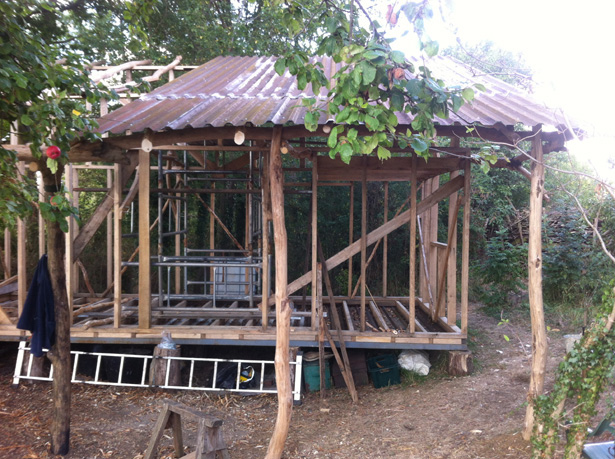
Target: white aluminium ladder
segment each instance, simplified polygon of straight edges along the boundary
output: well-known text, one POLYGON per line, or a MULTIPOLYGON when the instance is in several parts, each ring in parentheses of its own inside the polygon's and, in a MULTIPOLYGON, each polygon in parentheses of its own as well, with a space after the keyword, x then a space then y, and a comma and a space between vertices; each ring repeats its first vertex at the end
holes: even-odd
MULTIPOLYGON (((267 370, 271 370, 274 365, 274 360, 255 360, 159 356, 95 352, 71 351, 73 358, 71 383, 133 387, 157 387, 163 389, 173 389, 230 392, 247 393, 277 393, 276 387, 265 387, 265 375, 267 370), (230 388, 217 387, 217 377, 221 363, 237 365, 237 374, 234 387, 230 388), (187 385, 169 385, 170 368, 172 361, 177 361, 185 365, 189 365, 187 385), (149 384, 148 371, 154 359, 162 359, 166 361, 166 378, 163 384, 149 384), (119 361, 118 377, 115 381, 103 380, 101 376, 102 357, 119 361), (124 368, 127 359, 135 359, 142 360, 140 367, 141 375, 138 382, 129 382, 124 380, 124 368), (240 378, 241 370, 246 365, 252 366, 258 376, 256 387, 244 389, 240 388, 240 378), (79 362, 83 356, 94 357, 96 362, 94 375, 92 379, 86 379, 78 374, 79 362), (196 376, 195 369, 197 365, 206 363, 213 366, 213 374, 209 384, 201 384, 196 376)), ((52 381, 53 377, 53 364, 50 368, 46 376, 33 376, 32 371, 33 357, 25 341, 20 341, 13 380, 13 385, 18 385, 20 380, 29 380, 52 381), (24 365, 27 355, 28 363, 24 365)), ((291 369, 294 368, 294 378, 293 399, 295 403, 300 403, 302 366, 302 356, 300 353, 295 360, 290 362, 291 369)))

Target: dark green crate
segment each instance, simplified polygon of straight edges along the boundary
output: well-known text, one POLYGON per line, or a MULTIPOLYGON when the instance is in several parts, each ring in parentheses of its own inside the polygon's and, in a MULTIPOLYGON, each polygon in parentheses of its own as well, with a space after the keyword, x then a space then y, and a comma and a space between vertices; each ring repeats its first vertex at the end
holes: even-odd
MULTIPOLYGON (((318 360, 314 361, 306 361, 303 366, 304 380, 306 388, 309 392, 315 392, 320 391, 320 369, 318 360)), ((326 389, 331 389, 331 377, 329 360, 325 360, 325 385, 326 389)))
POLYGON ((369 358, 367 361, 369 373, 375 388, 380 388, 400 384, 400 370, 396 355, 391 354, 387 354, 369 358))

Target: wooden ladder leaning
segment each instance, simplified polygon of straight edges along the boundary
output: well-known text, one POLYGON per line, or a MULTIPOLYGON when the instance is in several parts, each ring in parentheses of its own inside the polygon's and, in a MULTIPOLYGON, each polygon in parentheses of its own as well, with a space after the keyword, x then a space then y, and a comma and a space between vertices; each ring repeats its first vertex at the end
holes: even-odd
POLYGON ((219 456, 224 459, 230 459, 230 455, 222 434, 222 428, 223 421, 211 415, 205 414, 180 403, 169 400, 163 400, 164 404, 153 431, 144 459, 154 459, 158 444, 166 428, 172 428, 175 456, 184 459, 214 459, 219 456), (182 432, 182 417, 186 420, 197 421, 198 427, 196 451, 184 456, 182 432))

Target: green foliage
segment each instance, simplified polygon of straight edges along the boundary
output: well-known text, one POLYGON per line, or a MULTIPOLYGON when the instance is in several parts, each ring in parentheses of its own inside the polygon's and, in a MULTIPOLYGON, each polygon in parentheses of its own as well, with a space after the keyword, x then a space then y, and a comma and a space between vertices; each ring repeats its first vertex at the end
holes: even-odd
MULTIPOLYGON (((98 125, 87 111, 86 104, 94 104, 103 96, 108 99, 112 97, 91 84, 81 53, 70 46, 71 40, 65 41, 75 20, 93 16, 90 6, 107 4, 107 2, 64 2, 60 5, 53 1, 37 0, 22 2, 14 0, 0 3, 0 126, 4 129, 0 137, 6 139, 9 127, 19 123, 21 127, 18 134, 22 143, 29 143, 31 151, 41 171, 56 177, 56 188, 61 189, 58 172, 66 161, 71 142, 78 136, 90 141, 96 137, 91 131, 98 125), (63 154, 57 160, 43 157, 42 150, 51 145, 59 147, 63 154), (57 60, 64 59, 66 64, 57 60)), ((1 193, 11 197, 0 201, 0 215, 3 221, 10 224, 16 217, 22 217, 33 209, 32 202, 39 200, 32 181, 20 176, 14 167, 15 155, 0 146, 0 163, 4 164, 0 170, 4 185, 1 193)), ((75 210, 68 205, 61 191, 40 206, 43 216, 51 221, 59 221, 64 230, 67 226, 64 218, 75 210)), ((151 6, 151 0, 143 0, 125 5, 127 11, 139 12, 141 18, 148 17, 141 14, 151 6)))
POLYGON ((511 296, 519 292, 524 286, 522 281, 527 275, 527 244, 514 245, 507 240, 507 234, 505 230, 500 230, 497 235, 486 242, 485 255, 474 268, 475 273, 480 279, 482 286, 478 293, 479 300, 484 303, 487 308, 497 313, 511 306, 511 296))
MULTIPOLYGON (((325 18, 326 30, 318 43, 316 55, 331 57, 340 67, 328 82, 321 64, 309 61, 307 53, 295 50, 280 58, 276 64, 276 69, 280 74, 286 69, 297 78, 299 90, 311 84, 313 93, 321 97, 303 100, 303 105, 308 108, 304 123, 308 130, 315 131, 322 116, 334 118, 337 126, 332 129, 327 141, 332 159, 339 154, 341 159, 348 163, 352 155, 376 153, 381 160, 392 156, 389 149, 396 139, 402 147, 410 145, 419 156, 428 157, 431 140, 435 135, 434 117, 446 118, 451 110, 456 110, 464 103, 474 99, 474 90, 470 88, 449 88, 424 65, 417 68, 407 60, 402 52, 392 49, 376 22, 370 20, 371 30, 351 26, 346 2, 336 2, 332 10, 332 2, 325 2, 313 11, 309 17, 325 18), (396 112, 410 113, 413 118, 411 130, 399 133, 396 112), (363 124, 369 131, 369 135, 358 135, 358 130, 349 126, 363 124)), ((407 2, 403 10, 413 24, 427 56, 437 53, 437 43, 424 38, 424 20, 432 15, 429 2, 407 2)), ((292 24, 306 19, 304 11, 298 8, 298 2, 292 2, 286 5, 292 24)), ((290 26, 289 33, 296 34, 297 27, 290 26)))
POLYGON ((615 296, 612 290, 606 290, 604 296, 601 310, 592 326, 559 365, 553 390, 548 394, 535 398, 536 422, 532 440, 533 458, 553 458, 560 438, 559 433, 562 426, 568 426, 565 453, 566 458, 580 457, 580 449, 586 438, 590 420, 596 413, 596 405, 609 380, 615 361, 615 331, 612 326, 615 296))

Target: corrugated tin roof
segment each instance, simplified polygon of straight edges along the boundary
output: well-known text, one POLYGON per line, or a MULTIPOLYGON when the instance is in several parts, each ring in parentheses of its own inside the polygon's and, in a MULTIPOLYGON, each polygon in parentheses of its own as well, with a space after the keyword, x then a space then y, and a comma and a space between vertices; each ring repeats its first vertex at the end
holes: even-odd
MULTIPOLYGON (((269 122, 278 125, 293 124, 303 124, 306 109, 300 105, 303 98, 314 97, 310 84, 304 91, 298 90, 295 78, 287 72, 281 76, 274 71, 275 57, 218 57, 101 118, 99 132, 122 134, 126 131, 141 132, 148 128, 155 131, 191 128, 253 125, 259 126, 269 122)), ((475 100, 470 104, 464 104, 457 114, 451 114, 450 119, 436 119, 439 125, 476 124, 491 126, 501 123, 507 125, 522 123, 527 126, 542 124, 555 127, 566 124, 562 112, 547 107, 522 91, 503 81, 488 75, 475 76, 465 65, 450 58, 436 57, 429 60, 427 64, 435 77, 444 80, 448 86, 460 85, 466 87, 479 82, 486 87, 486 91, 477 91, 475 100)), ((329 58, 322 58, 326 75, 330 77, 337 71, 338 66, 329 58)), ((409 124, 412 118, 407 114, 399 113, 400 124, 409 124)), ((323 88, 318 95, 319 99, 325 100, 327 91, 323 88)), ((320 123, 331 121, 322 116, 320 123)))

